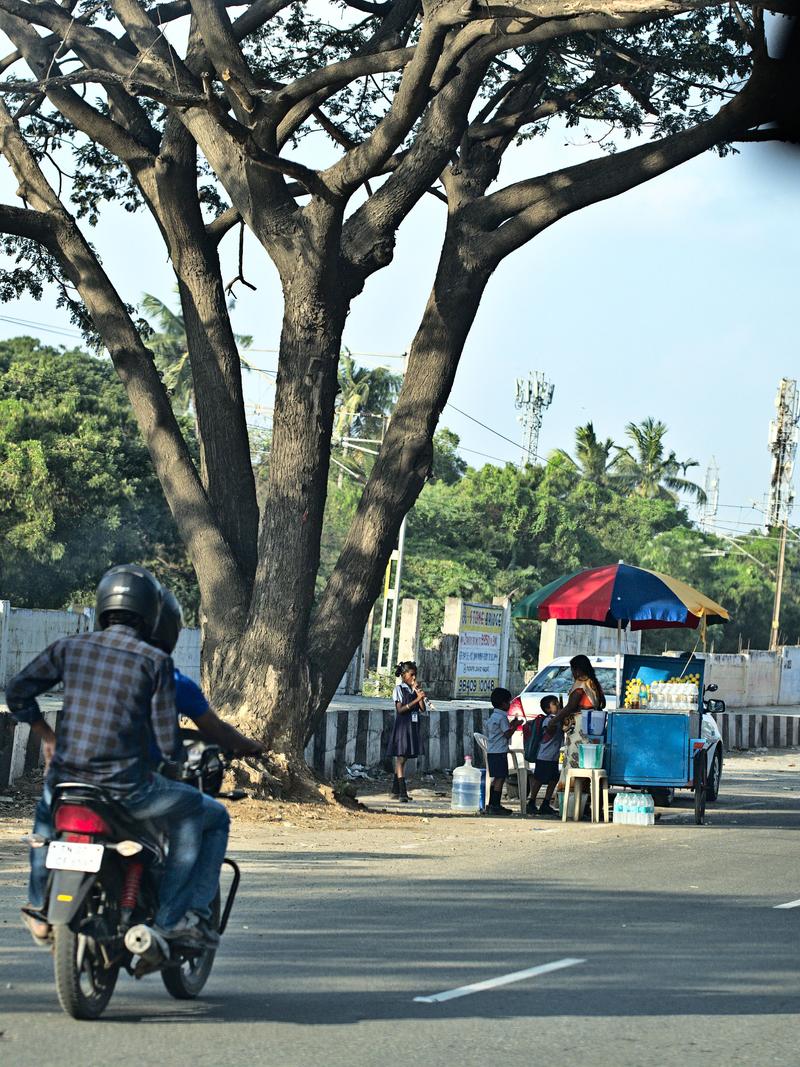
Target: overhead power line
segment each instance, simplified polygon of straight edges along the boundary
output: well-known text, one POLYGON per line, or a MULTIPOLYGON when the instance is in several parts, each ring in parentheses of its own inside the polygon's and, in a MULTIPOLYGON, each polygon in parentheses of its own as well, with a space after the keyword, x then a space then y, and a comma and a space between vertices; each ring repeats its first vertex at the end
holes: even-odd
MULTIPOLYGON (((511 439, 475 417, 470 415, 459 408, 451 402, 447 400, 446 405, 461 415, 518 449, 522 449, 522 444, 511 439)), ((543 458, 536 453, 532 452, 531 455, 542 462, 545 462, 543 458)))

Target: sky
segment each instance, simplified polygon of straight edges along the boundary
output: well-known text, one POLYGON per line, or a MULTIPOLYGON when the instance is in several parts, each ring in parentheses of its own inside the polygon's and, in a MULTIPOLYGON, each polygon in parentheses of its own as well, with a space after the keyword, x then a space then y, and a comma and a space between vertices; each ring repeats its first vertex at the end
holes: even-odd
MULTIPOLYGON (((459 434, 469 465, 520 460, 522 434, 514 404, 516 377, 542 370, 555 387, 553 403, 544 418, 538 453, 572 447, 575 427, 591 419, 599 436, 625 443, 624 424, 652 416, 669 425, 667 442, 680 458, 699 461, 693 477, 702 484, 712 456, 719 466, 719 528, 733 534, 759 524, 770 473, 767 433, 780 378, 798 376, 797 289, 800 213, 797 209, 800 160, 765 145, 748 145, 737 155, 721 159, 710 152, 628 193, 579 212, 559 222, 504 262, 489 284, 460 365, 450 401, 473 419, 447 406, 441 423, 459 434)), ((429 197, 401 227, 393 265, 370 279, 348 318, 344 342, 364 365, 401 369, 430 290, 444 224, 444 205, 429 197)), ((126 301, 136 304, 146 290, 169 302, 174 284, 165 252, 145 211, 130 215, 114 206, 89 236, 126 301)), ((278 279, 265 253, 248 237, 244 276, 258 287, 254 293, 240 285, 233 320, 236 331, 254 337, 248 360, 266 371, 276 368, 281 309, 278 279)), ((55 345, 80 341, 51 291, 38 303, 28 297, 0 306, 0 339, 27 332, 55 345), (38 324, 25 327, 9 317, 38 324)), ((580 133, 554 127, 548 137, 520 147, 501 175, 503 183, 592 157, 599 149, 579 145, 580 133)), ((255 373, 244 376, 252 424, 268 422, 274 396, 271 376, 255 373)), ((226 280, 237 274, 235 232, 222 245, 226 280)), ((13 204, 15 184, 0 160, 0 198, 13 204)))

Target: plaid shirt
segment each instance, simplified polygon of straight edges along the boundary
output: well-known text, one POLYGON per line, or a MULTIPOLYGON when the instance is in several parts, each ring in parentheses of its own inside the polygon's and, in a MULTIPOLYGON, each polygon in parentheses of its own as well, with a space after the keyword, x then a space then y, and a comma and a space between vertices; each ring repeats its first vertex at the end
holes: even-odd
POLYGON ((32 724, 43 718, 35 698, 63 681, 64 699, 48 781, 54 782, 72 779, 103 785, 124 794, 150 778, 149 748, 152 740, 168 758, 174 753, 177 736, 174 669, 170 656, 142 641, 130 627, 115 625, 99 632, 77 635, 54 642, 9 682, 6 691, 7 706, 16 720, 32 724))

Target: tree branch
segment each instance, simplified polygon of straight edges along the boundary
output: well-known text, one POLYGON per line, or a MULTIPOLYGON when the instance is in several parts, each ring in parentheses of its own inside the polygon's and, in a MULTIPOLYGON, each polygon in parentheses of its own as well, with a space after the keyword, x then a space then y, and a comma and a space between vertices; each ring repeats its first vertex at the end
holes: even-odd
MULTIPOLYGON (((50 38, 46 42, 27 22, 0 10, 0 28, 17 46, 31 70, 39 75, 39 85, 47 94, 56 108, 79 130, 91 139, 103 144, 109 151, 135 169, 139 169, 143 163, 153 160, 152 145, 143 144, 110 117, 99 112, 66 84, 60 89, 53 84, 59 79, 53 79, 48 83, 47 74, 53 66, 59 45, 50 38)), ((148 123, 149 132, 154 132, 148 123)))
POLYGON ((291 107, 323 89, 340 88, 352 81, 370 74, 387 73, 401 69, 413 59, 415 52, 415 47, 394 49, 373 54, 357 55, 321 68, 288 84, 274 93, 273 98, 282 115, 286 115, 291 107))
MULTIPOLYGON (((0 100, 0 148, 20 186, 19 195, 32 204, 35 212, 49 216, 53 236, 46 245, 78 292, 122 379, 172 512, 198 575, 202 594, 210 604, 216 597, 229 607, 231 625, 241 626, 243 609, 247 602, 247 588, 228 545, 221 535, 152 358, 131 321, 129 313, 73 219, 55 195, 4 103, 0 100)), ((8 210, 2 213, 3 221, 14 222, 8 210)))
POLYGON ((122 48, 119 41, 110 33, 99 28, 86 26, 80 20, 70 16, 66 9, 45 0, 33 4, 20 0, 0 0, 0 9, 34 25, 38 25, 51 30, 63 44, 67 43, 74 48, 80 47, 91 64, 101 69, 110 71, 125 77, 138 67, 136 58, 122 48))
POLYGON ((218 245, 227 233, 241 221, 241 215, 236 208, 229 207, 213 220, 206 224, 206 233, 216 246, 218 245))
POLYGON ((385 162, 401 144, 426 107, 431 77, 438 61, 446 36, 446 21, 431 17, 424 22, 413 57, 405 67, 401 81, 389 110, 368 138, 322 174, 324 179, 335 192, 347 196, 366 180, 378 173, 385 162))
POLYGON ((235 36, 225 10, 216 0, 191 0, 192 9, 200 36, 209 59, 222 79, 229 100, 238 118, 249 125, 258 102, 254 95, 257 88, 253 75, 235 36))
POLYGON ((0 232, 31 239, 47 247, 52 244, 55 231, 53 221, 47 212, 23 208, 12 205, 0 204, 0 232))
MULTIPOLYGON (((296 0, 257 0, 249 4, 246 10, 234 21, 232 29, 235 39, 240 42, 251 33, 260 28, 282 10, 291 5, 296 0)), ((242 6, 238 3, 234 3, 229 6, 242 6)))
POLYGON ((486 233, 491 257, 498 261, 559 219, 587 205, 612 197, 676 166, 712 147, 745 132, 762 117, 772 95, 769 73, 764 70, 756 70, 739 96, 725 104, 713 118, 694 127, 613 155, 513 184, 485 198, 468 209, 469 220, 486 233))
POLYGON ((583 102, 597 91, 613 84, 613 80, 605 76, 595 74, 581 85, 565 93, 543 102, 531 109, 503 115, 490 122, 470 126, 467 132, 470 139, 483 140, 503 136, 514 135, 524 126, 561 112, 574 104, 583 102))
POLYGON ((33 95, 43 92, 48 93, 81 84, 94 84, 121 89, 127 92, 137 94, 174 107, 208 107, 208 100, 202 94, 173 92, 162 87, 137 80, 100 69, 82 69, 68 74, 29 81, 0 81, 0 92, 33 95))

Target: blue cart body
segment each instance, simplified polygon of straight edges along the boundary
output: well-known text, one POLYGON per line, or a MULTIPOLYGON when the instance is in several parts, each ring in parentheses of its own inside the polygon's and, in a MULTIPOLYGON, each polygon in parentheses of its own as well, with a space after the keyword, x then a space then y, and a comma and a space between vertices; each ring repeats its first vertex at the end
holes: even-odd
POLYGON ((703 661, 685 657, 640 656, 627 655, 623 659, 621 692, 625 693, 627 679, 639 678, 649 684, 683 674, 698 674, 700 678, 698 707, 687 711, 616 710, 608 714, 606 764, 610 785, 651 786, 682 788, 692 785, 695 743, 702 735, 701 725, 703 681, 703 661))

